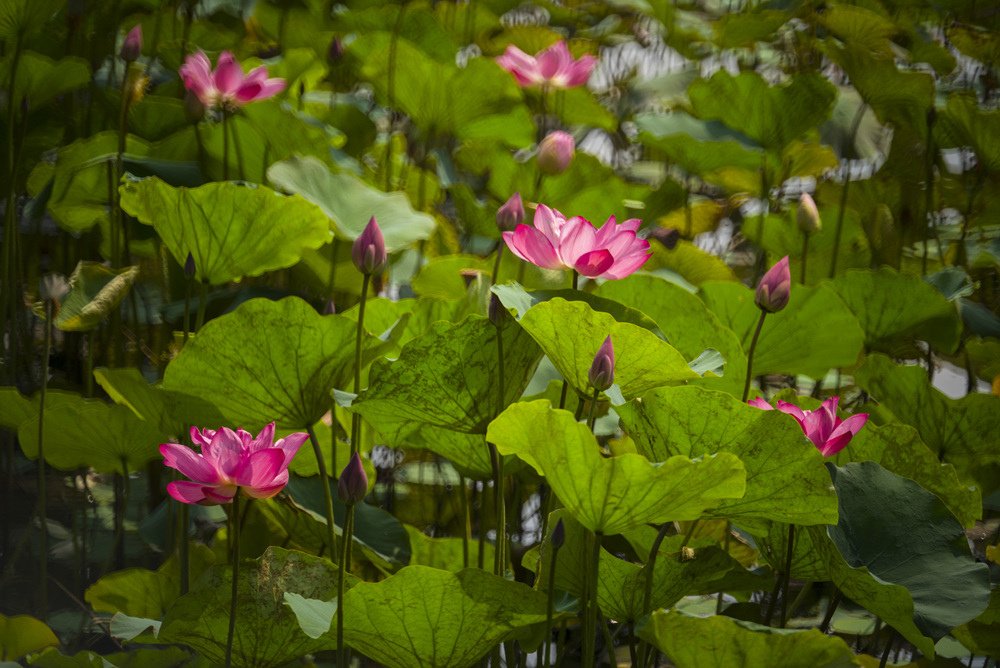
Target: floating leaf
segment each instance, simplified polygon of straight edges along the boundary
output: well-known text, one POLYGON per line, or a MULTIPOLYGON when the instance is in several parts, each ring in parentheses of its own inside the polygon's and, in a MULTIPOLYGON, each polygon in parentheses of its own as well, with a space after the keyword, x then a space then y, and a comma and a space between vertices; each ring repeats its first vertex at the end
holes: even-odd
POLYGON ((925 654, 934 656, 934 643, 955 627, 973 619, 986 609, 989 601, 989 571, 986 565, 977 563, 970 553, 963 529, 938 498, 911 480, 895 475, 872 461, 829 467, 839 497, 840 521, 828 530, 832 543, 821 542, 817 546, 829 566, 833 580, 846 596, 862 605, 891 625, 925 654))
POLYGON ((357 238, 373 215, 378 221, 389 251, 404 248, 414 242, 429 238, 436 228, 434 218, 427 214, 414 210, 405 194, 398 192, 386 193, 376 189, 355 176, 345 173, 333 174, 329 167, 314 157, 296 157, 271 165, 267 173, 268 179, 278 187, 288 192, 296 194, 317 205, 332 220, 335 232, 339 238, 350 240, 357 238))
POLYGON ((117 269, 109 268, 99 262, 79 262, 69 280, 70 291, 63 301, 54 320, 54 326, 63 331, 86 331, 93 330, 119 306, 139 275, 139 268, 134 266, 117 269))
POLYGON ((595 439, 586 425, 577 422, 569 411, 553 409, 547 400, 512 405, 490 425, 486 438, 503 454, 515 454, 547 479, 554 493, 579 522, 593 531, 605 534, 616 534, 647 523, 696 519, 725 500, 741 497, 745 489, 745 469, 737 457, 728 453, 706 456, 695 461, 679 456, 654 464, 643 456, 629 453, 609 458, 603 457, 595 439))
MULTIPOLYGON (((811 287, 793 284, 789 304, 780 312, 766 317, 755 354, 753 370, 755 374, 783 373, 790 374, 801 373, 815 378, 825 376, 829 368, 850 367, 857 363, 863 344, 863 332, 854 315, 834 291, 826 285, 811 287)), ((702 285, 702 299, 724 325, 733 330, 742 341, 744 349, 748 347, 761 310, 755 305, 753 291, 737 283, 712 283, 702 285)))
MULTIPOLYGON (((200 398, 212 405, 233 425, 255 430, 272 421, 282 428, 304 429, 314 424, 330 409, 332 388, 346 386, 353 368, 356 323, 339 315, 322 316, 300 298, 290 297, 277 301, 250 299, 232 312, 208 322, 168 366, 164 376, 163 389, 200 398)), ((371 357, 380 343, 368 337, 364 345, 365 361, 371 357)))
POLYGON ((535 340, 567 381, 579 392, 588 396, 594 393, 588 381, 588 373, 597 352, 604 340, 610 335, 615 349, 614 381, 625 398, 634 397, 652 388, 698 377, 678 351, 648 330, 629 323, 618 322, 609 314, 595 310, 584 302, 554 298, 531 307, 520 319, 520 324, 535 340))
MULTIPOLYGON (((278 666, 314 652, 336 648, 336 642, 325 636, 315 640, 304 634, 293 610, 284 604, 286 593, 293 593, 309 599, 328 600, 335 598, 337 571, 332 562, 299 552, 269 546, 256 565, 246 562, 239 572, 237 603, 237 619, 232 652, 234 666, 255 667, 278 666)), ((203 575, 189 593, 177 599, 167 612, 158 636, 159 642, 187 644, 214 664, 222 664, 225 660, 231 593, 231 566, 216 566, 203 575)), ((352 586, 357 580, 351 575, 347 582, 352 586)))
POLYGON ((742 498, 720 502, 713 512, 749 527, 749 521, 768 520, 805 525, 834 523, 837 518, 837 500, 822 462, 822 455, 805 439, 796 421, 778 411, 763 411, 722 393, 694 387, 656 389, 641 398, 616 408, 629 435, 634 440, 639 451, 653 461, 663 461, 672 456, 699 457, 726 452, 739 457, 746 469, 746 492, 742 498))
POLYGON ((0 613, 0 661, 14 661, 31 652, 37 651, 50 646, 55 646, 59 644, 59 640, 49 627, 42 621, 27 615, 7 616, 0 613))
POLYGON ((232 182, 210 183, 195 189, 173 188, 156 177, 125 183, 121 189, 121 207, 141 222, 153 226, 179 265, 184 266, 189 253, 194 257, 197 280, 219 285, 294 265, 301 257, 304 249, 315 249, 329 241, 329 223, 319 208, 298 196, 284 197, 265 187, 232 182))
POLYGON ((546 620, 546 595, 522 584, 504 579, 477 569, 467 569, 454 573, 417 565, 406 567, 383 581, 359 583, 344 596, 344 642, 379 663, 400 668, 431 666, 438 668, 464 668, 474 664, 500 642, 516 639, 528 640, 533 634, 533 626, 546 620))
POLYGON ((653 613, 647 623, 640 628, 639 636, 655 645, 677 668, 727 668, 738 665, 756 665, 774 668, 797 668, 804 665, 828 668, 845 668, 856 665, 853 652, 843 640, 813 629, 804 631, 771 628, 722 616, 703 618, 693 617, 681 612, 660 610, 653 613))

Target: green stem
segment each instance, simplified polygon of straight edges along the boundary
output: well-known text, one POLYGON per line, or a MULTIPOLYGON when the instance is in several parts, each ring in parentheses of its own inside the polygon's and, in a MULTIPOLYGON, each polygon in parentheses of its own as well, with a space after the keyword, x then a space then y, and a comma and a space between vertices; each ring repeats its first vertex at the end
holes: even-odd
POLYGON ((504 487, 504 480, 502 472, 502 466, 499 454, 494 444, 487 442, 493 475, 496 519, 496 536, 494 566, 494 574, 504 577, 505 568, 506 520, 506 515, 504 487))
POLYGON ((496 285, 499 277, 502 258, 505 245, 504 241, 502 239, 497 247, 496 256, 491 276, 491 285, 496 285))
POLYGON ((196 318, 195 331, 199 332, 204 324, 206 315, 208 296, 208 285, 207 281, 201 281, 199 288, 199 301, 196 318))
POLYGON ((8 335, 9 346, 6 368, 9 372, 12 385, 16 375, 16 349, 18 337, 15 335, 18 305, 14 287, 18 282, 17 259, 18 231, 16 211, 17 192, 16 187, 16 175, 17 161, 15 137, 15 126, 17 110, 20 106, 16 98, 16 84, 18 68, 22 50, 21 39, 19 35, 15 42, 11 65, 7 101, 7 175, 8 179, 4 217, 4 241, 2 275, 0 279, 2 283, 2 310, 0 310, 0 343, 4 336, 8 335))
POLYGON ((188 278, 185 282, 185 293, 183 319, 183 344, 186 345, 190 332, 190 305, 192 293, 192 279, 188 278))
POLYGON ((547 668, 550 664, 552 621, 554 610, 554 599, 556 576, 558 546, 553 546, 551 558, 548 582, 547 599, 547 615, 544 635, 543 652, 542 662, 543 668, 547 668))
POLYGON ((800 282, 804 285, 806 284, 807 268, 807 261, 810 233, 805 231, 803 234, 803 244, 801 268, 801 275, 800 282))
POLYGON ((223 137, 223 181, 229 181, 229 135, 228 131, 229 113, 224 111, 222 115, 223 137))
POLYGON ((787 622, 789 590, 790 586, 790 574, 794 552, 795 524, 789 524, 787 540, 788 540, 784 572, 782 574, 782 592, 781 605, 780 628, 785 628, 787 622))
MULTIPOLYGON (((360 393, 361 389, 362 350, 364 327, 364 321, 367 296, 371 279, 371 274, 364 274, 359 306, 359 310, 356 334, 354 365, 354 386, 353 390, 356 395, 360 393)), ((360 437, 361 415, 355 412, 352 416, 351 451, 352 455, 360 451, 360 437)))
POLYGON ((587 426, 590 431, 593 431, 596 420, 596 410, 600 393, 600 391, 595 389, 591 400, 591 404, 588 419, 587 426))
POLYGON ((752 376, 752 366, 754 354, 767 312, 762 310, 756 326, 747 355, 747 367, 744 387, 741 402, 746 403, 748 398, 752 376))
POLYGON ((340 558, 338 566, 338 576, 337 619, 337 668, 347 667, 347 649, 344 644, 343 607, 346 574, 349 567, 351 537, 349 533, 353 530, 353 523, 355 503, 348 503, 344 531, 342 538, 340 558))
POLYGON ((590 548, 586 574, 586 596, 584 634, 583 665, 588 668, 593 668, 595 664, 598 605, 597 589, 599 578, 599 563, 601 543, 601 533, 588 531, 587 540, 590 548))
MULTIPOLYGON (((665 522, 661 527, 651 547, 648 559, 645 566, 646 574, 644 585, 643 600, 643 609, 644 614, 650 614, 652 606, 652 590, 654 578, 655 563, 659 550, 670 524, 665 522)), ((638 666, 645 666, 650 648, 646 641, 642 641, 639 654, 638 666)))
POLYGON ((44 351, 42 359, 42 380, 39 399, 38 438, 38 512, 40 524, 40 557, 39 586, 40 616, 43 620, 47 614, 48 597, 47 592, 47 573, 48 551, 46 469, 44 455, 44 419, 49 370, 49 358, 51 353, 52 331, 52 322, 54 315, 54 303, 49 297, 45 299, 44 343, 44 351))
MULTIPOLYGON (((731 526, 728 519, 725 526, 725 533, 723 545, 724 552, 728 555, 730 546, 731 534, 731 526)), ((721 614, 723 601, 723 596, 724 592, 720 590, 717 595, 716 606, 716 610, 715 614, 717 615, 721 614)))
MULTIPOLYGON (((879 668, 884 668, 887 664, 889 655, 894 643, 894 634, 891 628, 887 638, 885 647, 881 656, 879 664, 879 668)), ((972 662, 970 657, 969 665, 971 666, 972 662)))
MULTIPOLYGON (((848 162, 845 166, 844 184, 841 193, 840 204, 835 229, 829 277, 834 278, 836 274, 836 267, 838 258, 844 218, 847 204, 850 181, 850 166, 848 162)), ((846 154, 847 147, 854 144, 857 133, 867 105, 863 103, 859 107, 855 115, 849 135, 843 147, 842 154, 846 154)))
POLYGON ((330 483, 325 461, 323 457, 320 445, 312 426, 308 426, 307 430, 317 463, 320 478, 323 489, 327 523, 327 540, 329 544, 330 554, 334 554, 336 549, 334 508, 330 483))
POLYGON ((575 270, 573 270, 572 275, 572 289, 577 290, 579 282, 579 273, 575 270))
POLYGON ((831 621, 842 597, 840 589, 834 588, 834 592, 828 605, 823 619, 819 627, 819 631, 824 634, 828 632, 831 621))
POLYGON ((237 165, 240 179, 245 181, 246 177, 242 147, 239 141, 236 122, 234 121, 231 126, 232 139, 237 161, 237 165))
POLYGON ((469 568, 469 547, 471 539, 471 516, 467 483, 464 475, 459 474, 459 498, 461 511, 463 519, 462 549, 463 563, 463 568, 469 568))
POLYGON ((240 493, 238 489, 236 494, 233 498, 233 503, 231 513, 231 525, 232 529, 231 540, 233 545, 232 550, 233 561, 232 566, 232 577, 230 610, 225 659, 225 668, 232 668, 232 650, 236 623, 240 554, 240 526, 239 515, 240 493))
POLYGON ((181 595, 188 593, 190 584, 190 557, 188 529, 190 522, 190 512, 188 504, 180 503, 180 514, 179 550, 180 570, 180 589, 181 595))

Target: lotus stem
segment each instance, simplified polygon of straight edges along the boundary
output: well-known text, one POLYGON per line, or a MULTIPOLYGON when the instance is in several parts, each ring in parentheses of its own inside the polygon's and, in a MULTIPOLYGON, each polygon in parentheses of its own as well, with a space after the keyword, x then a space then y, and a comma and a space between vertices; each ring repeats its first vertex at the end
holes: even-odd
MULTIPOLYGON (((843 225, 848 197, 850 178, 849 162, 845 167, 845 173, 843 187, 841 193, 840 204, 835 229, 829 276, 832 280, 835 276, 843 225)), ((842 153, 846 152, 847 147, 854 144, 861 120, 867 107, 867 103, 862 103, 855 114, 849 135, 844 144, 842 153)))
POLYGON ((464 475, 459 474, 459 498, 463 522, 462 546, 463 568, 469 568, 469 546, 471 539, 471 518, 467 483, 464 475))
POLYGON ((762 310, 756 326, 747 355, 747 368, 744 387, 741 402, 746 403, 749 393, 751 383, 753 358, 758 341, 767 312, 762 310))
MULTIPOLYGON (((725 534, 723 544, 723 549, 728 556, 730 547, 731 535, 731 526, 729 520, 727 520, 725 526, 725 534)), ((723 596, 724 592, 720 590, 717 595, 716 608, 715 614, 717 615, 721 614, 723 601, 723 596)))
POLYGON ((803 232, 803 247, 802 252, 801 273, 800 282, 804 285, 806 284, 807 268, 807 261, 809 244, 810 232, 803 232))
POLYGON ((240 555, 240 526, 239 515, 240 493, 238 489, 236 494, 233 498, 233 503, 230 516, 232 531, 231 537, 232 547, 232 577, 230 610, 225 659, 225 668, 231 668, 232 662, 232 650, 236 624, 240 555))
POLYGON ((200 331, 205 322, 208 297, 208 282, 204 280, 200 282, 199 293, 199 301, 196 318, 195 330, 196 332, 200 331))
POLYGON ((595 664, 598 605, 597 591, 599 576, 599 563, 601 543, 601 536, 600 532, 587 531, 587 541, 590 548, 587 564, 585 594, 586 598, 585 613, 583 657, 583 665, 587 668, 593 668, 595 664))
POLYGON ((179 523, 180 529, 178 539, 180 570, 180 591, 181 595, 188 593, 190 584, 190 556, 188 531, 190 520, 190 511, 188 505, 182 502, 179 515, 179 523))
POLYGON ((346 575, 350 568, 351 545, 353 529, 355 503, 347 503, 344 531, 342 535, 340 558, 338 566, 337 625, 337 668, 348 666, 347 649, 344 644, 343 603, 346 575))
POLYGON ((229 181, 229 135, 228 131, 229 117, 229 113, 224 111, 222 115, 223 143, 223 181, 229 181))
POLYGON ((831 621, 843 595, 840 590, 834 586, 834 590, 823 619, 819 627, 819 631, 825 634, 828 632, 831 621))
POLYGON ((543 653, 542 662, 543 668, 548 668, 550 665, 551 643, 552 622, 554 611, 554 597, 556 577, 557 561, 557 556, 560 546, 550 542, 553 548, 550 563, 547 596, 547 612, 543 646, 543 653))
MULTIPOLYGON (((781 605, 780 628, 785 628, 787 622, 789 590, 790 586, 790 575, 794 553, 795 525, 789 524, 787 540, 786 556, 784 572, 782 574, 782 592, 781 605)), ((794 613, 794 609, 790 612, 794 613)))
POLYGON ((333 506, 332 493, 328 474, 320 445, 312 426, 310 425, 307 430, 316 460, 324 496, 327 524, 327 543, 328 541, 331 556, 336 552, 337 546, 335 535, 335 522, 333 506))
POLYGON ((183 344, 186 345, 189 338, 190 330, 190 305, 192 293, 192 278, 187 278, 185 282, 185 292, 183 318, 183 344))
POLYGON ((498 281, 505 244, 502 238, 497 247, 496 256, 491 276, 491 285, 496 285, 498 281))
MULTIPOLYGON (((361 389, 362 350, 364 327, 364 320, 367 297, 372 275, 365 273, 363 277, 363 281, 359 305, 359 310, 356 334, 354 366, 354 385, 353 390, 356 395, 360 393, 361 389)), ((352 455, 360 451, 361 415, 355 412, 352 416, 351 451, 352 455)))
POLYGON ((47 614, 48 597, 47 592, 47 570, 48 554, 46 469, 44 455, 44 419, 49 370, 49 359, 51 351, 54 304, 51 298, 45 298, 44 349, 42 360, 42 379, 39 397, 37 486, 38 490, 38 515, 40 524, 39 597, 40 617, 44 619, 47 614))

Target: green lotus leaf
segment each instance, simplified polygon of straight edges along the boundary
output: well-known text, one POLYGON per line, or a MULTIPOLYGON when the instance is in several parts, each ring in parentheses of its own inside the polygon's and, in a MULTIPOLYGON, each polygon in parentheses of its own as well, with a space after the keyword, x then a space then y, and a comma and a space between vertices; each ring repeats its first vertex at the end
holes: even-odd
POLYGON ((628 453, 609 458, 603 457, 595 438, 584 424, 578 423, 570 412, 552 408, 547 399, 531 402, 514 404, 491 423, 486 437, 503 454, 515 454, 544 477, 558 498, 579 522, 590 530, 604 534, 616 534, 647 523, 696 519, 728 499, 740 498, 745 490, 746 471, 738 458, 730 453, 710 455, 694 460, 679 456, 655 464, 639 454, 628 453))
POLYGON ((59 644, 59 640, 49 627, 43 622, 33 617, 26 615, 7 616, 0 613, 0 660, 12 662, 31 652, 37 651, 50 646, 55 646, 59 644))
POLYGON ((947 107, 938 115, 938 123, 935 128, 937 137, 943 147, 970 147, 975 152, 978 162, 987 170, 992 173, 1000 172, 1000 142, 997 137, 1000 132, 1000 112, 981 110, 974 95, 955 94, 948 98, 947 107))
POLYGON ((731 519, 749 529, 754 522, 776 521, 801 525, 829 524, 837 521, 837 499, 822 463, 823 458, 813 445, 806 440, 795 420, 777 411, 764 411, 745 404, 726 394, 696 387, 659 388, 615 409, 640 453, 654 461, 662 461, 676 455, 693 458, 730 452, 742 461, 746 469, 746 492, 742 498, 723 501, 711 512, 731 519))
POLYGON ((635 120, 643 143, 664 152, 669 160, 691 174, 695 174, 713 182, 712 173, 725 169, 758 170, 765 159, 762 151, 743 136, 717 121, 700 120, 682 112, 672 112, 668 114, 645 113, 637 116, 635 120))
POLYGON ((787 12, 779 10, 759 10, 753 11, 723 14, 712 26, 715 37, 715 44, 721 49, 753 48, 757 42, 770 42, 776 39, 778 31, 790 18, 787 12))
MULTIPOLYGON (((330 561, 300 552, 270 546, 256 563, 249 561, 241 563, 237 587, 237 617, 232 654, 233 666, 263 668, 280 666, 307 654, 336 648, 336 641, 328 636, 312 639, 302 631, 294 611, 284 603, 284 593, 293 593, 308 599, 330 600, 336 597, 337 569, 330 561)), ((189 593, 177 599, 167 611, 158 635, 158 642, 186 644, 214 664, 223 664, 225 660, 232 582, 232 568, 226 565, 213 567, 203 575, 189 593)), ((350 575, 348 585, 353 586, 358 581, 350 575)))
POLYGON ((18 429, 21 423, 37 417, 38 411, 37 399, 25 397, 14 387, 1 387, 0 392, 0 427, 14 431, 18 429))
POLYGON ((868 349, 891 353, 901 344, 911 344, 915 340, 927 341, 936 350, 951 354, 958 346, 963 325, 954 304, 937 290, 918 276, 899 273, 887 266, 875 271, 850 271, 834 280, 831 285, 857 317, 865 335, 865 344, 868 349))
POLYGON ((875 112, 880 122, 907 126, 917 129, 922 136, 926 133, 926 113, 934 105, 935 83, 933 75, 927 72, 904 71, 897 68, 893 58, 877 58, 856 47, 840 47, 828 45, 824 53, 845 70, 853 87, 857 90, 861 97, 875 112))
POLYGON ((102 655, 92 651, 81 651, 71 656, 63 654, 54 648, 47 649, 40 654, 32 656, 30 665, 42 668, 134 668, 140 666, 144 668, 173 668, 179 665, 185 665, 194 660, 190 653, 178 647, 168 647, 164 648, 142 648, 102 655))
POLYGON ((133 266, 115 270, 97 262, 80 262, 69 279, 70 290, 60 306, 53 323, 56 328, 65 331, 89 331, 98 327, 121 303, 139 275, 139 267, 133 266))
POLYGON ((679 280, 697 287, 708 281, 738 281, 732 270, 722 259, 703 250, 693 243, 683 239, 678 242, 674 249, 661 248, 659 244, 654 244, 651 259, 643 266, 646 271, 666 272, 679 280))
POLYGON ((833 580, 845 595, 880 617, 928 656, 934 656, 934 643, 955 627, 972 620, 987 608, 990 594, 988 566, 977 563, 970 552, 964 530, 939 499, 913 481, 894 474, 872 461, 829 467, 839 497, 840 517, 838 524, 828 528, 829 541, 817 540, 814 528, 814 545, 826 561, 833 580))
MULTIPOLYGON (((300 298, 289 297, 278 301, 251 299, 232 312, 208 322, 167 367, 162 385, 164 390, 199 398, 215 408, 231 425, 256 430, 273 420, 282 429, 304 429, 316 423, 330 408, 330 390, 347 385, 353 370, 356 323, 339 315, 322 316, 300 298)), ((366 337, 362 363, 366 363, 379 350, 380 341, 366 337)))
POLYGON ((875 354, 868 356, 855 375, 857 382, 864 388, 900 421, 915 427, 923 441, 941 461, 952 464, 960 477, 968 477, 979 481, 985 494, 994 490, 995 481, 990 472, 1000 464, 1000 450, 996 449, 997 435, 1000 431, 1000 398, 983 394, 971 394, 957 400, 948 398, 928 382, 926 371, 919 367, 897 365, 884 355, 875 354))
POLYGON ((718 72, 709 79, 695 80, 687 90, 696 116, 705 120, 719 120, 771 151, 779 151, 793 140, 798 138, 824 121, 831 111, 836 95, 835 88, 822 76, 811 74, 793 76, 785 85, 771 86, 756 72, 746 72, 733 76, 723 70, 718 72))
POLYGON ((569 301, 557 297, 531 307, 521 317, 519 323, 535 340, 570 385, 586 397, 594 393, 587 379, 595 355, 605 339, 610 335, 615 351, 614 381, 625 398, 635 397, 655 387, 697 378, 680 352, 648 330, 630 323, 619 322, 610 314, 595 310, 583 301, 569 301))
POLYGON ((661 610, 653 613, 647 623, 640 628, 639 636, 655 645, 677 668, 726 668, 739 665, 778 668, 797 668, 805 665, 826 668, 847 668, 856 665, 853 651, 841 638, 828 636, 814 629, 804 631, 771 628, 722 616, 703 618, 690 616, 682 612, 661 610))
POLYGON ((873 10, 858 6, 835 4, 821 14, 820 23, 850 47, 869 54, 883 58, 891 58, 893 55, 891 39, 899 30, 890 18, 873 10))
POLYGON ((951 634, 975 654, 995 655, 1000 654, 1000 589, 995 589, 991 592, 989 606, 985 611, 973 620, 953 629, 951 634))
MULTIPOLYGON (((70 56, 57 61, 39 53, 24 50, 20 55, 17 64, 15 100, 27 98, 33 110, 45 105, 56 98, 88 84, 91 78, 90 68, 87 61, 82 58, 70 56)), ((9 91, 10 79, 10 57, 4 61, 1 76, 4 85, 9 91)))
MULTIPOLYGON (((476 565, 478 558, 478 547, 475 541, 469 540, 468 545, 468 554, 469 564, 465 563, 463 539, 455 537, 434 538, 430 537, 411 525, 403 525, 409 537, 412 551, 410 565, 420 565, 452 572, 457 572, 470 565, 476 565)), ((494 559, 494 546, 490 543, 484 543, 483 564, 492 564, 494 559)))
MULTIPOLYGON (((47 463, 60 470, 67 471, 82 467, 89 467, 104 473, 136 471, 159 457, 158 445, 167 439, 156 425, 139 418, 128 408, 82 397, 73 393, 49 391, 46 396, 44 419, 44 455, 47 463)), ((22 422, 18 430, 18 437, 23 451, 28 458, 35 459, 38 455, 38 413, 36 409, 32 419, 22 422)))
POLYGON ((406 567, 383 581, 361 583, 352 588, 344 597, 344 640, 348 645, 381 664, 403 668, 430 666, 437 668, 464 668, 474 664, 500 642, 516 639, 528 640, 537 630, 532 628, 546 620, 546 595, 525 585, 498 577, 478 569, 467 569, 454 573, 424 566, 415 565, 406 567))
MULTIPOLYGON (((569 301, 578 301, 587 303, 593 310, 610 314, 617 322, 630 323, 651 331, 658 336, 663 336, 655 321, 639 310, 614 300, 603 297, 598 294, 569 289, 553 290, 533 290, 529 292, 516 282, 502 285, 496 285, 492 289, 506 308, 513 311, 512 315, 519 319, 533 306, 557 297, 569 301)), ((609 281, 600 287, 617 285, 622 281, 609 281)), ((705 350, 705 347, 689 355, 693 358, 705 350)))
POLYGON ((378 221, 389 251, 405 248, 413 242, 429 238, 437 224, 430 215, 414 210, 405 194, 398 192, 386 193, 376 189, 355 176, 344 173, 334 174, 329 167, 315 157, 296 157, 270 165, 267 174, 270 181, 283 190, 300 196, 318 206, 332 221, 335 234, 342 239, 351 241, 360 235, 370 218, 374 216, 378 221))
POLYGON ((502 374, 498 362, 497 329, 483 316, 469 316, 459 324, 435 323, 428 333, 409 342, 395 361, 380 360, 371 365, 369 386, 352 404, 351 408, 383 433, 390 432, 383 424, 403 425, 407 422, 427 424, 462 433, 483 434, 489 423, 503 407, 518 399, 527 385, 542 354, 527 333, 511 320, 502 329, 504 360, 502 374), (497 395, 501 374, 504 380, 504 396, 497 395))
MULTIPOLYGON (((758 375, 771 373, 804 374, 814 378, 825 376, 829 368, 848 367, 856 364, 863 346, 864 334, 856 318, 831 287, 824 285, 812 287, 792 284, 790 301, 784 310, 767 316, 755 351, 753 372, 758 375)), ((737 283, 710 282, 702 285, 702 298, 723 324, 734 331, 747 349, 761 311, 755 304, 753 291, 737 283)))
POLYGON ((121 207, 141 222, 153 226, 179 265, 184 266, 189 253, 193 256, 198 280, 218 285, 294 265, 301 257, 304 249, 318 248, 329 240, 329 223, 319 208, 298 196, 284 197, 265 187, 232 182, 210 183, 194 189, 174 188, 155 177, 126 183, 121 188, 121 207))

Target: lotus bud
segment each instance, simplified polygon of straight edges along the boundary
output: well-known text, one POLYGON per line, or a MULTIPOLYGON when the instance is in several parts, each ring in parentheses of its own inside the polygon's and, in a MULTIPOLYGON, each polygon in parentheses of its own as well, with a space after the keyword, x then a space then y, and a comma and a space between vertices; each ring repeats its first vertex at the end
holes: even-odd
POLYGON ((609 335, 602 344, 595 357, 589 372, 588 379, 591 386, 598 391, 604 391, 611 387, 614 381, 614 375, 615 359, 611 336, 609 335))
POLYGON ((327 57, 328 62, 332 65, 338 64, 343 58, 345 51, 343 44, 340 38, 335 37, 332 40, 328 48, 327 57))
POLYGON ((126 63, 131 63, 137 60, 141 54, 143 39, 143 34, 141 24, 136 24, 127 34, 122 45, 120 52, 120 56, 126 63))
POLYGON ((352 260, 357 269, 362 273, 367 275, 378 274, 383 271, 387 263, 387 254, 384 239, 375 217, 373 216, 361 234, 355 241, 352 248, 352 260))
POLYGON ((660 242, 663 246, 669 250, 673 250, 680 239, 680 231, 672 227, 668 228, 655 226, 650 233, 650 237, 660 242))
POLYGON ((797 223, 800 230, 806 234, 811 234, 820 231, 822 225, 820 216, 814 200, 810 194, 806 193, 801 193, 797 214, 797 223))
POLYGON ((768 313, 774 313, 782 310, 787 305, 790 295, 791 282, 789 261, 786 255, 767 271, 760 281, 756 289, 755 302, 758 307, 768 313))
POLYGON ((498 328, 502 327, 509 314, 506 308, 502 303, 499 297, 495 294, 491 293, 488 309, 488 316, 491 323, 498 328))
POLYGON ((513 231, 518 225, 522 223, 525 217, 525 213, 522 200, 519 193, 515 193, 497 210, 496 217, 497 226, 502 231, 513 231))
POLYGON ((363 500, 367 493, 368 479, 359 454, 355 452, 342 472, 338 480, 338 496, 343 503, 353 505, 363 500))
POLYGON ((556 175, 565 171, 569 166, 574 156, 575 150, 575 141, 572 135, 562 131, 555 131, 548 134, 540 143, 537 157, 539 170, 545 175, 556 175))
POLYGON ((561 518, 553 529, 550 540, 553 548, 556 550, 560 549, 565 543, 565 528, 563 520, 561 518))
POLYGON ((335 303, 333 299, 328 299, 325 304, 323 311, 323 315, 331 315, 336 314, 336 307, 335 303))
POLYGON ((186 259, 184 267, 184 274, 187 279, 193 279, 195 275, 196 269, 195 261, 192 254, 189 252, 186 259))

